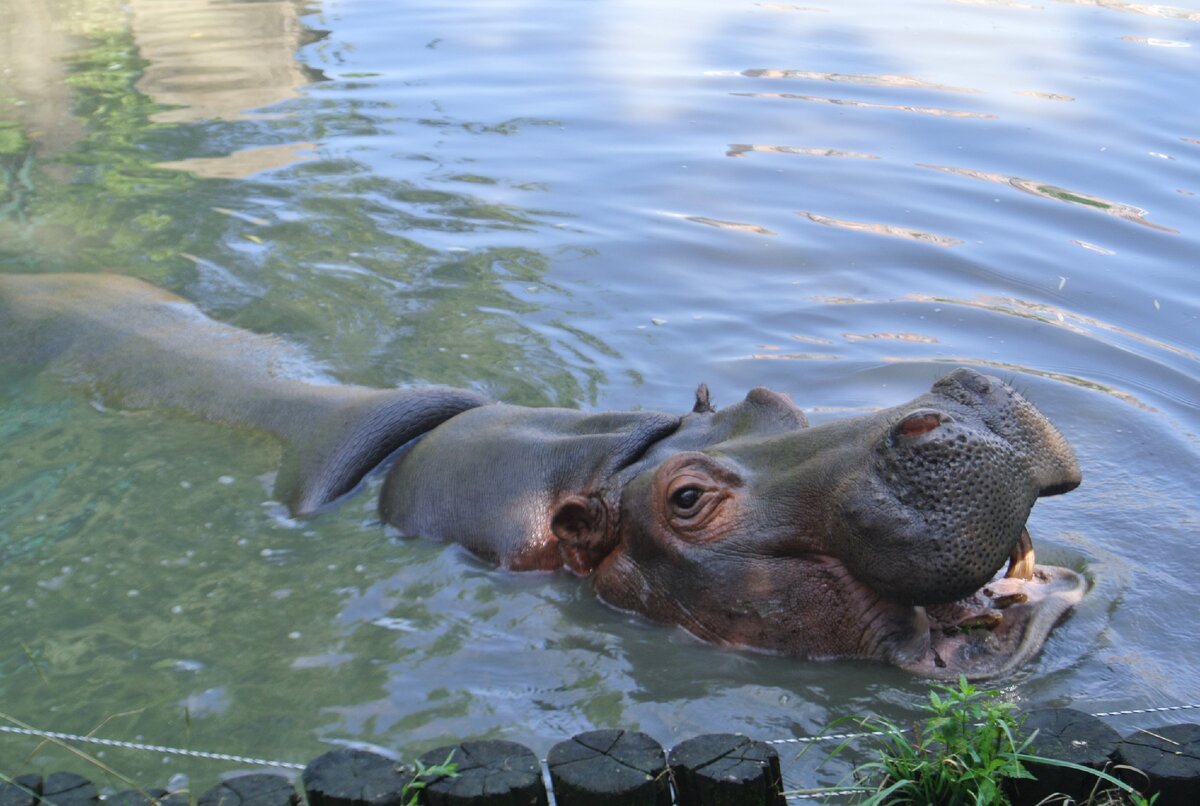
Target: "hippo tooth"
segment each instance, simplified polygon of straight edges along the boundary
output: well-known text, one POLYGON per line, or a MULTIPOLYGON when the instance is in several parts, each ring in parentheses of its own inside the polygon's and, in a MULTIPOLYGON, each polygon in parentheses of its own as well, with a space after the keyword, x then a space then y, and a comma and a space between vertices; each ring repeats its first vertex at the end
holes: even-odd
POLYGON ((1027 528, 1023 528, 1019 539, 1010 556, 1010 564, 1005 574, 1006 578, 1017 578, 1027 580, 1032 580, 1034 576, 1035 564, 1035 555, 1030 535, 1027 528))
POLYGON ((1029 597, 1024 593, 1012 593, 1014 594, 1003 595, 996 597, 993 604, 998 609, 1004 609, 1015 604, 1023 604, 1027 602, 1029 597))
POLYGON ((959 630, 986 629, 991 630, 996 628, 1002 623, 1003 619, 1002 615, 997 612, 991 611, 974 615, 964 619, 955 625, 959 630))

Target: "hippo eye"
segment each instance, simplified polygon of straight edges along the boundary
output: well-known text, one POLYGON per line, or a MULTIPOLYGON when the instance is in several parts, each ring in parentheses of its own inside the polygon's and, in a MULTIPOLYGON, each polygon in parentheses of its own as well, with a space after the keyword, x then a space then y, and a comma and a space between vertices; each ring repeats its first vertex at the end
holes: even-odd
POLYGON ((701 488, 692 486, 685 486, 673 492, 670 497, 670 502, 676 513, 684 516, 693 514, 693 511, 700 502, 704 492, 701 488))

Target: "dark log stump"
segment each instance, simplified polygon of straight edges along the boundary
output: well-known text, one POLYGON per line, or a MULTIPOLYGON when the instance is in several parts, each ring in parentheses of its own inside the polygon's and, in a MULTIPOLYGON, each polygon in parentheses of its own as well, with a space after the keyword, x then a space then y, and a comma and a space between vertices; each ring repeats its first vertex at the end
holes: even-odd
POLYGON ((1156 792, 1160 793, 1159 804, 1173 804, 1200 803, 1200 724, 1181 724, 1148 730, 1139 730, 1125 737, 1117 748, 1117 761, 1140 771, 1141 775, 1131 770, 1119 770, 1121 778, 1147 796, 1156 792))
POLYGON ((457 765, 457 777, 442 777, 426 780, 421 796, 422 802, 431 806, 458 806, 464 804, 483 806, 547 806, 548 800, 538 759, 528 748, 512 742, 500 740, 466 742, 429 751, 420 757, 422 764, 429 766, 443 764, 453 750, 452 763, 457 765))
POLYGON ((547 760, 556 803, 562 806, 669 806, 671 798, 665 755, 660 744, 644 733, 619 730, 600 730, 583 733, 557 744, 550 750, 547 760))
POLYGON ((28 774, 15 777, 11 782, 0 782, 0 806, 35 806, 42 789, 42 779, 40 775, 34 774, 28 774))
MULTIPOLYGON (((1108 771, 1121 738, 1114 729, 1092 715, 1069 708, 1048 708, 1030 712, 1024 723, 1025 734, 1037 733, 1027 752, 1053 759, 1078 764, 1095 770, 1108 771)), ((1112 785, 1084 772, 1050 765, 1029 762, 1024 765, 1037 779, 1011 780, 1010 795, 1016 804, 1036 804, 1056 793, 1067 795, 1079 802, 1085 800, 1091 793, 1111 789, 1112 785)))
POLYGON ((687 740, 671 750, 669 760, 680 806, 786 806, 777 751, 767 745, 738 734, 709 734, 687 740))
POLYGON ((42 798, 56 806, 89 806, 98 803, 98 791, 94 784, 84 777, 71 773, 60 772, 52 774, 45 779, 42 790, 42 798))
POLYGON ((105 798, 104 803, 108 806, 152 806, 165 801, 168 796, 167 790, 159 788, 152 788, 144 790, 125 790, 105 798))
POLYGON ((197 802, 198 806, 298 806, 299 797, 292 783, 285 777, 275 774, 249 774, 229 779, 213 787, 199 797, 197 802))
POLYGON ((302 775, 303 784, 310 806, 395 806, 402 803, 403 788, 411 779, 409 773, 398 763, 377 754, 342 747, 324 754, 308 764, 302 775))

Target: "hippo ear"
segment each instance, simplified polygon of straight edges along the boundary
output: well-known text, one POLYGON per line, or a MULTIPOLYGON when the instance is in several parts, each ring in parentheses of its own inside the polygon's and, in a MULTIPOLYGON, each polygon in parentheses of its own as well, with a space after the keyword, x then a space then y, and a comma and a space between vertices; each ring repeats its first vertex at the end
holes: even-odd
POLYGON ((608 514, 604 503, 596 496, 571 495, 559 502, 551 520, 551 529, 558 541, 561 554, 567 567, 581 576, 589 576, 616 544, 615 536, 610 535, 608 514))

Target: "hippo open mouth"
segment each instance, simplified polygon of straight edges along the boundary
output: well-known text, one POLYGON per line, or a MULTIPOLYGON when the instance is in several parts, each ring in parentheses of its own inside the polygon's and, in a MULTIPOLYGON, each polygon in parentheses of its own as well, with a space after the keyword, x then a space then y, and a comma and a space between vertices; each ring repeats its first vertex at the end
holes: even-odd
POLYGON ((1052 628, 1083 595, 1088 585, 1081 575, 1069 569, 1037 564, 1034 546, 1026 522, 1036 499, 1071 492, 1082 479, 1072 451, 1057 430, 1029 403, 1002 381, 961 369, 940 380, 922 402, 930 405, 896 412, 887 437, 879 441, 873 468, 855 487, 842 511, 849 523, 838 553, 854 577, 858 596, 873 600, 880 619, 872 622, 882 641, 875 654, 890 654, 898 666, 931 677, 987 677, 1005 673, 1030 658, 1041 647, 1052 628))
POLYGON ((924 630, 928 636, 923 650, 897 659, 902 668, 925 676, 941 678, 964 675, 970 678, 990 677, 1006 673, 1023 663, 1039 650, 1052 628, 1084 595, 1087 585, 1083 577, 1071 569, 1036 564, 1034 549, 1028 530, 1024 528, 1005 571, 971 595, 945 604, 913 607, 917 617, 917 631, 924 630))

